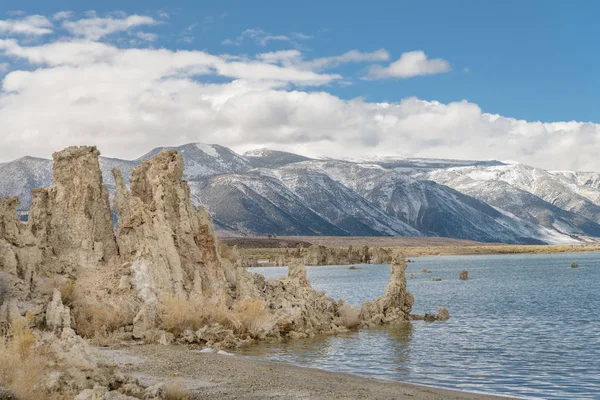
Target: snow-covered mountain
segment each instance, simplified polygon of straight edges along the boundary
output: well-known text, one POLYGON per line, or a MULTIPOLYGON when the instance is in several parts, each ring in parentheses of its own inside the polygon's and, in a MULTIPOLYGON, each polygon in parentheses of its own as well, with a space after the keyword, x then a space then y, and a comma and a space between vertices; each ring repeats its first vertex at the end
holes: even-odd
MULTIPOLYGON (((475 161, 398 158, 390 157, 355 160, 313 159, 290 153, 265 149, 256 150, 240 155, 223 146, 194 143, 172 148, 182 153, 185 166, 184 177, 190 185, 193 201, 207 208, 218 228, 250 234, 305 235, 346 235, 439 236, 490 242, 521 243, 578 243, 600 237, 600 174, 563 171, 547 171, 519 164, 507 164, 496 161, 475 161)), ((51 160, 25 157, 8 163, 0 164, 0 197, 15 195, 21 198, 21 210, 26 211, 31 201, 30 188, 51 185, 51 160)), ((166 148, 158 148, 135 160, 124 160, 101 157, 100 162, 104 180, 110 192, 115 190, 111 170, 119 167, 127 178, 132 168, 166 148)))

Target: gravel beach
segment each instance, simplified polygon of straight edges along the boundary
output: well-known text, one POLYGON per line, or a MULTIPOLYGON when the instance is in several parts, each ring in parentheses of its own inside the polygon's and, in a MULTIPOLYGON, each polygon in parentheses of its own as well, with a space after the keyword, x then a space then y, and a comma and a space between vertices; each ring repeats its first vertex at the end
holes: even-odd
POLYGON ((494 396, 447 390, 396 382, 365 378, 349 374, 331 372, 312 368, 304 368, 282 363, 258 360, 244 357, 193 351, 184 346, 139 345, 122 347, 115 349, 97 349, 99 356, 107 362, 113 362, 119 365, 124 372, 135 375, 141 383, 149 385, 167 381, 186 389, 190 394, 190 399, 351 399, 406 399, 419 400, 456 399, 504 399, 508 397, 494 396))

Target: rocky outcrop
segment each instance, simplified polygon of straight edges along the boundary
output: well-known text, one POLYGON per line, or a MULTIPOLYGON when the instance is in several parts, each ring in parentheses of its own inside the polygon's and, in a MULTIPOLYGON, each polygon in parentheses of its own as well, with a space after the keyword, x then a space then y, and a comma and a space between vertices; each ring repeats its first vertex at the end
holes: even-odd
POLYGON ((404 256, 400 253, 396 253, 393 257, 391 265, 391 274, 390 283, 387 285, 384 296, 364 304, 361 311, 359 318, 362 324, 370 326, 408 321, 414 300, 412 294, 407 291, 405 272, 407 268, 404 256))
POLYGON ((340 314, 340 309, 344 303, 338 302, 326 296, 323 292, 319 292, 312 288, 306 277, 306 269, 301 260, 293 260, 288 267, 288 276, 280 279, 267 281, 262 295, 268 308, 273 312, 275 335, 292 338, 309 337, 319 334, 329 334, 348 330, 339 322, 340 314))
MULTIPOLYGON (((94 147, 71 147, 54 154, 54 185, 50 188, 33 189, 32 194, 32 205, 27 223, 20 221, 16 212, 18 200, 12 196, 0 200, 0 272, 9 290, 8 296, 17 302, 18 315, 33 311, 44 319, 45 305, 52 294, 52 289, 69 277, 75 278, 87 274, 94 274, 109 263, 118 263, 118 251, 114 235, 108 193, 102 182, 102 176, 98 161, 99 151, 94 147)), ((0 324, 3 317, 0 310, 0 324)))
POLYGON ((439 306, 438 309, 437 320, 444 321, 449 319, 450 317, 450 315, 448 311, 445 307, 441 306, 439 306))
POLYGON ((98 160, 99 152, 95 147, 83 146, 69 148, 53 154, 53 186, 45 193, 43 189, 37 191, 33 194, 34 202, 32 206, 32 231, 36 232, 40 245, 46 239, 51 250, 63 263, 67 262, 78 268, 92 268, 102 261, 109 261, 117 255, 117 247, 114 237, 108 192, 102 181, 102 175, 98 160))
POLYGON ((46 311, 46 324, 49 329, 55 330, 67 328, 71 328, 71 320, 70 309, 64 306, 62 302, 60 290, 54 289, 52 299, 48 305, 46 311))
MULTIPOLYGON (((385 264, 390 262, 391 258, 391 251, 385 248, 364 246, 362 247, 354 247, 350 246, 346 248, 338 247, 318 246, 314 245, 309 247, 302 247, 281 249, 279 254, 275 254, 270 257, 270 264, 277 266, 285 266, 291 261, 298 259, 302 260, 303 264, 307 266, 342 265, 357 264, 385 264)), ((253 267, 258 266, 256 257, 246 257, 242 251, 243 263, 244 267, 253 267)))
POLYGON ((131 192, 126 188, 122 174, 118 170, 113 171, 117 187, 114 202, 115 211, 118 218, 117 241, 123 261, 128 262, 131 267, 132 277, 131 282, 142 300, 147 303, 156 301, 158 293, 191 293, 218 298, 224 294, 226 287, 226 278, 222 267, 211 220, 203 209, 195 210, 191 202, 189 188, 186 182, 182 181, 183 163, 181 155, 173 151, 165 151, 134 169, 131 176, 131 192))
POLYGON ((462 270, 459 274, 459 280, 467 280, 469 279, 469 275, 467 270, 462 270))
POLYGON ((151 340, 167 343, 178 341, 208 343, 217 347, 232 344, 236 335, 245 340, 260 338, 301 337, 340 332, 358 325, 367 326, 408 321, 414 298, 406 291, 405 264, 402 254, 394 254, 391 267, 391 279, 384 296, 365 304, 359 311, 312 288, 307 278, 304 260, 309 259, 318 264, 351 260, 355 262, 382 262, 393 257, 389 250, 362 248, 334 249, 314 248, 289 252, 281 261, 289 265, 289 276, 278 280, 267 281, 260 275, 250 273, 243 267, 236 250, 221 246, 216 239, 212 222, 205 210, 193 208, 187 183, 182 180, 183 160, 176 151, 164 151, 132 170, 129 189, 120 171, 113 170, 116 186, 113 206, 118 221, 115 234, 107 190, 102 184, 97 149, 93 147, 72 147, 54 155, 54 184, 51 188, 33 190, 33 202, 28 223, 21 222, 16 215, 17 198, 7 198, 0 201, 0 277, 9 289, 0 304, 0 322, 33 310, 35 321, 56 334, 63 332, 67 341, 75 341, 68 332, 91 336, 116 332, 118 337, 151 340), (175 315, 188 325, 169 331, 162 323, 168 297, 188 313, 196 312, 192 323, 189 315, 175 315), (64 302, 58 289, 70 283, 75 287, 70 309, 64 302), (248 313, 256 313, 259 324, 248 320, 248 313))
POLYGON ((42 261, 42 252, 36 245, 35 240, 27 225, 23 223, 18 219, 16 211, 18 203, 18 198, 14 197, 8 197, 0 200, 0 270, 3 274, 3 279, 7 294, 16 297, 20 300, 24 300, 29 294, 42 261))

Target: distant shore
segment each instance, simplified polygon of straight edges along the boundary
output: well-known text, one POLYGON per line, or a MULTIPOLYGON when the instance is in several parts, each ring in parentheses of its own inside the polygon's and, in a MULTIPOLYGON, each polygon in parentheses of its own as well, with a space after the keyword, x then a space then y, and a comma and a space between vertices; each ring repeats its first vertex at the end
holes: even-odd
POLYGON ((168 380, 189 393, 189 400, 210 398, 227 399, 341 399, 378 399, 382 400, 403 399, 421 400, 464 399, 507 399, 507 397, 457 391, 384 380, 366 378, 350 374, 331 372, 318 369, 300 367, 278 362, 265 361, 239 356, 232 356, 192 351, 184 346, 141 345, 124 347, 118 350, 98 350, 103 359, 120 364, 121 369, 138 377, 142 383, 147 384, 168 380))
POLYGON ((576 245, 516 245, 496 243, 485 243, 458 239, 421 237, 344 237, 290 236, 273 238, 260 237, 248 238, 225 238, 221 240, 231 246, 237 246, 243 256, 251 259, 262 260, 268 265, 268 260, 274 260, 281 256, 288 250, 300 247, 305 248, 312 246, 323 246, 333 248, 358 248, 366 246, 372 248, 379 247, 385 249, 400 249, 406 257, 454 255, 524 254, 547 254, 585 252, 600 252, 600 243, 596 243, 576 245))

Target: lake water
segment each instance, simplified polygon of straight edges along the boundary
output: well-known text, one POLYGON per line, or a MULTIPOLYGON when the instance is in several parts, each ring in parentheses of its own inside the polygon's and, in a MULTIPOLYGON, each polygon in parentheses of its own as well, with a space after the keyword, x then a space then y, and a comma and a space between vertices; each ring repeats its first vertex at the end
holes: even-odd
MULTIPOLYGON (((438 304, 446 306, 452 315, 450 321, 429 323, 421 321, 389 328, 364 330, 340 336, 297 341, 285 344, 265 344, 240 350, 241 354, 365 376, 404 381, 451 388, 533 398, 564 399, 600 399, 600 254, 577 253, 552 255, 510 255, 421 257, 408 264, 407 275, 414 273, 417 279, 408 279, 408 288, 416 298, 412 313, 436 312, 438 304), (458 281, 458 273, 463 269, 469 270, 469 281, 458 281), (571 261, 579 263, 580 269, 570 268, 571 261), (424 268, 432 270, 431 274, 419 273, 424 268), (440 282, 431 281, 432 276, 442 278, 440 282)), ((348 270, 347 266, 308 267, 308 277, 314 288, 357 305, 382 295, 390 275, 389 265, 365 265, 356 270, 348 270)), ((288 274, 285 267, 251 268, 269 278, 277 278, 288 274)))

